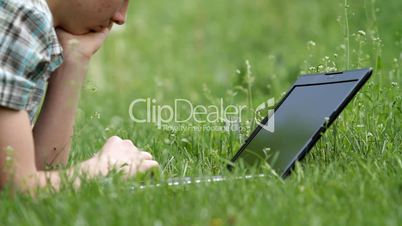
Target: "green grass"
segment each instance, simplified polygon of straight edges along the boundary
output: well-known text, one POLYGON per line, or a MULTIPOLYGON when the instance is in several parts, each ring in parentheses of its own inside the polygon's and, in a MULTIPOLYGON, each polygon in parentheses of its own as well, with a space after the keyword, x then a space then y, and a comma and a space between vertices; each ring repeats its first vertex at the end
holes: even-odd
MULTIPOLYGON (((21 193, 11 198, 6 191, 0 194, 0 225, 249 225, 400 225, 402 221, 402 173, 401 128, 402 104, 401 100, 402 28, 402 2, 398 0, 379 1, 371 0, 345 1, 328 1, 308 0, 304 1, 230 0, 161 1, 149 0, 132 2, 127 24, 124 29, 111 35, 104 47, 93 60, 80 106, 70 163, 74 164, 89 157, 98 150, 109 136, 116 135, 131 139, 139 146, 151 152, 161 164, 163 177, 175 177, 226 174, 225 163, 236 151, 244 134, 217 132, 172 132, 160 130, 151 124, 135 124, 129 119, 128 108, 132 99, 149 97, 156 98, 159 103, 170 104, 177 98, 186 98, 197 104, 212 104, 222 97, 227 103, 244 104, 252 103, 254 107, 271 97, 279 98, 301 73, 361 67, 373 67, 376 73, 346 109, 290 177, 284 181, 274 176, 253 180, 232 180, 222 183, 134 190, 130 189, 136 180, 125 181, 115 174, 103 179, 84 182, 81 190, 76 191, 67 185, 59 194, 43 190, 35 200, 21 193), (253 79, 251 99, 244 82, 246 60, 250 61, 253 79)), ((242 175, 245 171, 239 170, 232 175, 242 175)))

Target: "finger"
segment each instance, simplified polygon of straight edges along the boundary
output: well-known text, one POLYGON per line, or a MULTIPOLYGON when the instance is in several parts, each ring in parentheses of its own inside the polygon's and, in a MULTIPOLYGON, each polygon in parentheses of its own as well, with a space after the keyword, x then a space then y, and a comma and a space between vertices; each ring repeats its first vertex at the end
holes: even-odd
POLYGON ((158 162, 157 162, 153 160, 146 160, 142 162, 138 169, 139 172, 144 172, 154 168, 158 168, 160 167, 158 162))
POLYGON ((132 148, 136 148, 136 147, 132 141, 128 139, 126 139, 122 141, 127 145, 132 148))
POLYGON ((141 150, 140 155, 143 160, 152 160, 153 158, 153 157, 150 153, 143 151, 142 152, 141 150))
POLYGON ((152 169, 156 169, 160 168, 159 164, 156 161, 152 160, 146 160, 144 161, 143 161, 139 164, 132 165, 124 167, 123 166, 120 170, 130 177, 136 175, 136 173, 140 172, 144 172, 149 170, 152 169))
POLYGON ((123 140, 119 137, 117 136, 113 136, 109 138, 108 137, 107 143, 111 142, 112 143, 120 142, 123 140))
POLYGON ((112 136, 111 138, 110 136, 108 140, 107 138, 106 144, 105 142, 104 148, 111 146, 112 146, 121 142, 122 142, 122 139, 120 137, 116 136, 112 136))

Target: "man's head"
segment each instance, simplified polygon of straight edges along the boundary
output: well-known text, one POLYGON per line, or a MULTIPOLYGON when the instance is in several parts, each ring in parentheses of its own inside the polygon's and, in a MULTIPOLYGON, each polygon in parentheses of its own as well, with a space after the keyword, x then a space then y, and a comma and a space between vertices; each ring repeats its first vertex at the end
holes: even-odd
POLYGON ((113 22, 120 25, 125 23, 128 4, 128 0, 48 0, 48 2, 54 18, 55 26, 59 27, 68 32, 77 35, 84 34, 95 31, 100 31, 104 28, 109 27, 113 22))

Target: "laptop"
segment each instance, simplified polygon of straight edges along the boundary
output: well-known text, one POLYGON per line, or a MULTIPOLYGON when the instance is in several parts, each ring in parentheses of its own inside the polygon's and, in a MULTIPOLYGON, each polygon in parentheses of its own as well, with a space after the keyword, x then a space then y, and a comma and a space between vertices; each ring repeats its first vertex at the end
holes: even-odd
MULTIPOLYGON (((237 167, 240 161, 244 167, 257 167, 262 164, 268 164, 273 171, 280 177, 285 178, 290 175, 297 161, 301 161, 309 152, 320 138, 325 131, 335 120, 347 105, 363 86, 372 74, 372 68, 347 71, 304 75, 299 77, 287 93, 268 115, 262 120, 233 157, 227 167, 230 171, 237 167)), ((212 177, 194 178, 189 177, 168 179, 165 184, 169 185, 177 185, 208 182, 217 182, 224 181, 228 178, 221 176, 216 176, 212 177)), ((250 179, 264 177, 264 173, 239 177, 234 179, 250 179)), ((162 185, 163 183, 151 185, 157 187, 162 185)), ((149 187, 148 185, 140 188, 149 187)))

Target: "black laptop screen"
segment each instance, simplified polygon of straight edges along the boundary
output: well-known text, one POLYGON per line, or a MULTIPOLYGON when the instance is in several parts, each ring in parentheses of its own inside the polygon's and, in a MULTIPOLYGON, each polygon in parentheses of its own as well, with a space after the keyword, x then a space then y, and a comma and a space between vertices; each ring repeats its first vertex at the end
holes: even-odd
POLYGON ((275 112, 273 119, 270 123, 274 122, 274 131, 270 132, 262 127, 256 135, 239 156, 247 164, 255 164, 261 160, 267 161, 277 174, 282 176, 313 137, 326 122, 334 111, 336 111, 341 104, 351 92, 356 84, 355 80, 347 82, 334 83, 300 86, 295 86, 293 89, 275 112))

